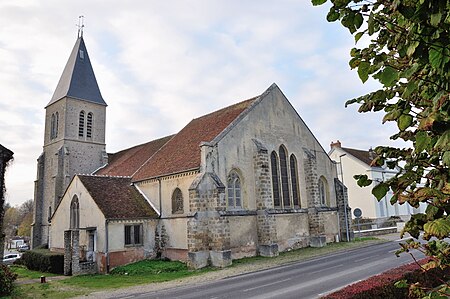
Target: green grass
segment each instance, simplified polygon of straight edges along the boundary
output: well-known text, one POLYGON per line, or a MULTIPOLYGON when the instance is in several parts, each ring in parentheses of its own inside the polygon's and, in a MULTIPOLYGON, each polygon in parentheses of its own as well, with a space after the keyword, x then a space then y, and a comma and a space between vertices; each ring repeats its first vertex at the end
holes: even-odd
MULTIPOLYGON (((145 260, 136 263, 115 268, 107 275, 85 275, 70 277, 63 280, 54 280, 48 279, 49 282, 45 284, 38 283, 17 285, 16 289, 10 298, 13 299, 44 298, 48 299, 67 298, 78 296, 86 295, 95 291, 111 289, 115 289, 144 284, 174 280, 191 276, 205 274, 211 271, 220 271, 219 269, 207 268, 199 270, 189 270, 185 264, 180 262, 172 261, 145 260)), ((321 248, 304 248, 281 253, 278 257, 272 258, 256 256, 233 261, 232 267, 238 267, 245 264, 263 265, 269 267, 278 265, 307 259, 340 251, 343 251, 384 241, 373 237, 366 237, 364 238, 359 238, 352 242, 331 243, 321 248)), ((54 276, 53 274, 27 270, 21 267, 12 267, 14 272, 19 274, 20 279, 27 279, 38 278, 42 275, 49 277, 54 276)))
POLYGON ((18 278, 19 280, 30 279, 37 279, 41 277, 42 276, 51 277, 59 275, 57 274, 49 273, 37 271, 29 270, 24 266, 18 265, 13 265, 9 268, 15 273, 18 274, 18 278))

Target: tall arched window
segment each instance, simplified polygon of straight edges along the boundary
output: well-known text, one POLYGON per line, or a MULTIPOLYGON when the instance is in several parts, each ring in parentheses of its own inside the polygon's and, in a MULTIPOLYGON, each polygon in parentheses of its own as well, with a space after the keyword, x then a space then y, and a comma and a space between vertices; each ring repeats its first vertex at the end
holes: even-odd
POLYGON ((272 180, 273 198, 275 207, 280 207, 280 190, 279 185, 278 164, 278 160, 277 155, 275 151, 272 151, 271 156, 271 162, 272 180))
POLYGON ((182 193, 180 189, 178 188, 177 188, 173 191, 172 198, 172 213, 175 214, 180 214, 184 213, 184 206, 182 193))
POLYGON ((291 154, 290 159, 290 165, 291 181, 292 191, 293 203, 294 207, 300 207, 299 194, 299 190, 297 174, 297 160, 294 154, 291 154))
POLYGON ((56 118, 55 114, 52 114, 51 117, 50 135, 50 139, 54 139, 55 137, 55 130, 56 122, 56 118))
POLYGON ((90 111, 87 115, 87 120, 86 133, 86 137, 88 138, 92 138, 92 131, 93 119, 93 115, 90 111))
POLYGON ((320 204, 323 205, 328 205, 329 203, 328 184, 326 180, 322 175, 319 179, 318 185, 319 189, 319 194, 320 204))
POLYGON ((72 200, 71 202, 70 209, 70 228, 79 228, 79 217, 80 219, 79 212, 79 201, 77 196, 75 195, 72 200))
POLYGON ((289 187, 288 169, 287 164, 287 156, 285 148, 281 145, 279 149, 280 164, 281 184, 282 188, 283 202, 283 206, 286 207, 290 207, 291 205, 289 187))
POLYGON ((83 111, 81 111, 79 115, 79 137, 84 137, 84 133, 85 119, 85 112, 83 111))
POLYGON ((240 208, 242 207, 241 190, 241 181, 239 175, 235 172, 237 171, 233 171, 229 174, 227 182, 228 209, 235 209, 240 208))

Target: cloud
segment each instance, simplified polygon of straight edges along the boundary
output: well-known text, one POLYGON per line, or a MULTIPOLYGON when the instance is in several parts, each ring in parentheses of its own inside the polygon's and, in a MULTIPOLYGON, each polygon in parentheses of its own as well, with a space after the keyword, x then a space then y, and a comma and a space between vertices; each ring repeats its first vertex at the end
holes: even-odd
POLYGON ((176 132, 192 119, 234 103, 260 94, 274 82, 278 84, 325 148, 331 140, 340 139, 346 146, 363 148, 385 142, 387 134, 377 115, 358 115, 353 108, 344 109, 345 100, 363 94, 377 86, 372 82, 362 86, 355 72, 350 70, 347 63, 349 50, 353 45, 353 38, 338 24, 326 23, 327 7, 314 7, 307 1, 284 0, 280 1, 170 1, 138 0, 131 2, 112 0, 79 1, 63 2, 55 0, 23 1, 4 0, 0 4, 2 15, 0 22, 0 62, 2 69, 0 76, 0 129, 2 133, 0 143, 15 152, 15 160, 7 174, 8 201, 17 204, 33 197, 33 188, 36 171, 36 161, 42 150, 44 130, 44 107, 50 100, 76 38, 76 25, 79 15, 85 15, 85 40, 101 92, 108 104, 106 131, 107 151, 112 152, 176 132))

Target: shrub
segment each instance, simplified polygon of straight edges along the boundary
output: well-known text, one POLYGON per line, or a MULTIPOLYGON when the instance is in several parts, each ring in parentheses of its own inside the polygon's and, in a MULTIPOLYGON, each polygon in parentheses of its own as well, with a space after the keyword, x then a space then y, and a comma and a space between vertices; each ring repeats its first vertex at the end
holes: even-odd
MULTIPOLYGON (((435 278, 439 277, 445 280, 448 280, 450 276, 450 270, 449 268, 442 270, 438 268, 434 268, 424 272, 418 264, 412 263, 400 267, 389 270, 379 275, 373 276, 366 280, 348 286, 338 291, 323 297, 329 299, 349 299, 347 298, 360 299, 380 298, 389 299, 414 298, 413 294, 408 294, 408 288, 399 288, 394 285, 397 281, 404 280, 408 283, 412 283, 419 282, 421 287, 432 288, 441 284, 441 282, 435 278)), ((420 264, 424 264, 429 261, 429 259, 420 260, 420 264)))
POLYGON ((58 274, 64 274, 64 254, 52 252, 46 249, 35 249, 25 252, 22 256, 22 262, 28 269, 33 270, 58 274))
POLYGON ((13 288, 13 283, 16 278, 17 278, 17 274, 13 273, 9 268, 8 266, 1 264, 0 265, 0 296, 4 296, 8 295, 12 292, 13 288))

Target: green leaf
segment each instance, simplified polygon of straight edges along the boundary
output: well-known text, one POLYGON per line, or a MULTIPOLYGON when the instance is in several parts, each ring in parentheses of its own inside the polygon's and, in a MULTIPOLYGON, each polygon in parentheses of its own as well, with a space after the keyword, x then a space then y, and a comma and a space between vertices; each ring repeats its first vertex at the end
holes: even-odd
POLYGON ((442 63, 444 58, 442 54, 442 45, 438 44, 439 45, 433 45, 429 50, 429 61, 432 67, 436 69, 440 68, 441 64, 442 63))
POLYGON ((397 288, 408 288, 409 286, 409 284, 408 284, 406 279, 401 280, 398 281, 393 285, 397 288))
POLYGON ((442 218, 440 218, 433 221, 430 221, 424 224, 424 232, 428 234, 436 237, 440 239, 447 237, 450 235, 450 221, 446 219, 442 218))
POLYGON ((422 152, 423 150, 427 149, 428 146, 431 140, 431 138, 429 138, 428 133, 423 131, 420 131, 416 134, 415 151, 418 153, 422 152))
POLYGON ((408 97, 418 88, 418 84, 417 81, 409 81, 402 95, 403 98, 407 98, 408 97))
POLYGON ((355 43, 357 43, 364 34, 364 32, 357 32, 359 33, 355 34, 355 43))
POLYGON ((339 12, 338 12, 332 7, 327 15, 327 17, 326 17, 328 22, 333 22, 339 19, 340 15, 339 12))
POLYGON ((369 72, 370 66, 370 64, 369 63, 365 61, 361 61, 358 67, 358 74, 362 82, 365 83, 368 79, 369 72))
POLYGON ((414 54, 415 50, 419 44, 419 42, 418 41, 414 41, 410 43, 408 47, 406 52, 407 56, 410 56, 414 54))
POLYGON ((372 189, 372 193, 376 198, 379 201, 386 195, 389 190, 389 186, 386 183, 382 182, 380 183, 372 189))
POLYGON ((393 68, 387 65, 380 75, 380 82, 387 87, 392 86, 395 81, 398 80, 398 71, 393 68))
POLYGON ((411 115, 407 114, 403 114, 398 118, 397 123, 398 127, 400 131, 404 131, 405 130, 409 127, 410 127, 413 121, 413 117, 411 115))
POLYGON ((447 165, 445 166, 450 167, 450 151, 446 151, 443 155, 442 160, 444 165, 447 165))
POLYGON ((440 21, 442 17, 442 14, 439 12, 438 12, 434 14, 431 14, 430 23, 431 25, 436 27, 437 26, 438 26, 440 21))
POLYGON ((358 186, 363 187, 364 187, 368 186, 372 184, 372 180, 368 179, 368 176, 366 175, 355 175, 354 177, 357 181, 358 186))
POLYGON ((434 146, 435 149, 438 150, 446 150, 446 151, 450 150, 450 130, 446 130, 439 138, 434 146))
POLYGON ((323 4, 327 2, 327 0, 311 0, 311 2, 313 5, 314 6, 322 5, 323 4))
POLYGON ((353 22, 357 30, 358 29, 362 26, 363 20, 362 14, 358 13, 356 13, 354 17, 353 22))

